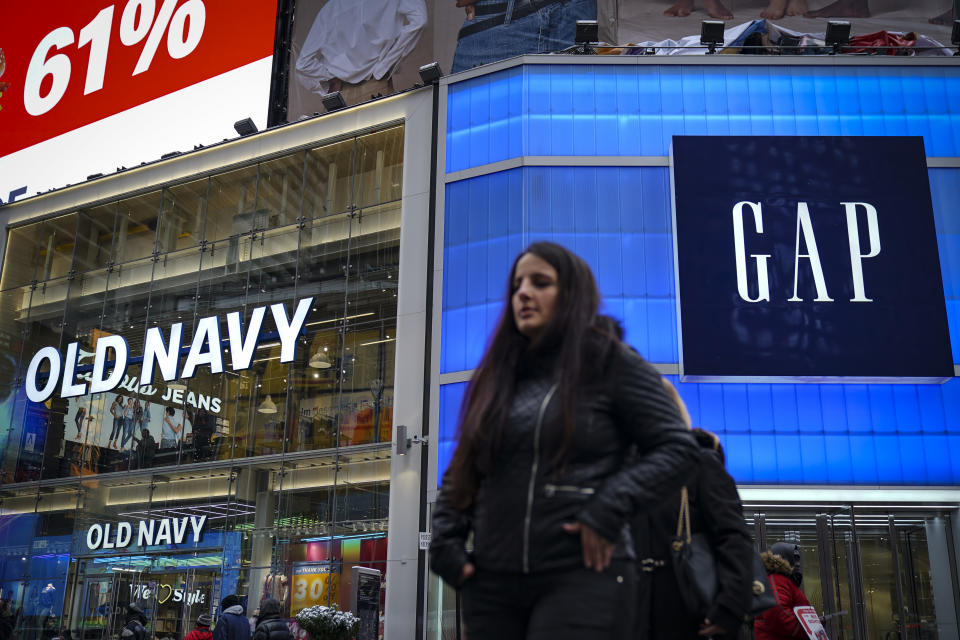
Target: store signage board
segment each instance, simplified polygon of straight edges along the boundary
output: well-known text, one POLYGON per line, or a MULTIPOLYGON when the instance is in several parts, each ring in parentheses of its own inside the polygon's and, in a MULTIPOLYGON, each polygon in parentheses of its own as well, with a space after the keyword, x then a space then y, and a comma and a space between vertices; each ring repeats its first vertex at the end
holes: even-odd
POLYGON ((276 19, 276 2, 241 0, 214 2, 210 0, 47 0, 37 3, 6 2, 0 28, 0 82, 5 84, 0 101, 0 199, 5 202, 84 180, 89 174, 114 172, 118 166, 136 166, 171 151, 192 149, 196 143, 208 144, 236 136, 232 123, 250 116, 262 128, 266 123, 276 19))
POLYGON ((86 545, 88 550, 109 549, 124 549, 135 543, 138 548, 168 544, 182 544, 190 538, 195 545, 200 541, 207 519, 207 515, 176 518, 142 520, 137 524, 125 521, 114 523, 95 523, 88 528, 86 536, 86 545))
POLYGON ((857 381, 907 382, 941 382, 954 375, 934 219, 922 137, 732 136, 674 136, 671 159, 674 206, 675 247, 682 378, 694 381, 846 382, 857 381))
MULTIPOLYGON (((65 355, 53 346, 43 347, 33 355, 28 367, 26 378, 26 390, 29 401, 43 403, 57 392, 61 398, 77 397, 90 393, 103 393, 117 388, 124 380, 130 357, 127 341, 121 335, 105 335, 97 339, 92 373, 79 376, 84 382, 77 382, 78 342, 69 342, 65 355)), ((156 368, 165 382, 193 378, 199 366, 208 366, 213 374, 224 372, 221 319, 216 315, 198 320, 186 357, 181 365, 181 345, 186 345, 183 335, 183 323, 173 323, 166 337, 160 327, 149 327, 145 337, 140 380, 141 387, 151 385, 156 368)), ((263 323, 268 307, 255 307, 245 328, 239 311, 226 314, 227 338, 233 371, 241 371, 250 367, 263 327, 263 323)), ((292 317, 288 317, 285 306, 279 303, 269 307, 277 329, 281 348, 280 363, 289 363, 295 359, 297 340, 305 325, 313 301, 312 297, 299 300, 292 317)))

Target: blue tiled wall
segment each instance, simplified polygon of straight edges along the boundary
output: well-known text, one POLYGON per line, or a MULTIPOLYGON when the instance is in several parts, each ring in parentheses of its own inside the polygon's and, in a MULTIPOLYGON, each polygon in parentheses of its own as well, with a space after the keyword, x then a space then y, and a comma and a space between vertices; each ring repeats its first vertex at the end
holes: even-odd
POLYGON ((960 67, 811 66, 807 67, 763 66, 626 65, 534 65, 514 68, 450 85, 447 110, 446 171, 451 172, 523 155, 668 155, 672 135, 922 135, 929 157, 960 157, 960 67))
MULTIPOLYGON (((448 107, 447 171, 454 171, 522 155, 667 155, 672 134, 785 134, 924 135, 928 156, 960 156, 960 69, 868 67, 861 68, 628 66, 537 66, 513 69, 451 85, 448 107)), ((585 259, 595 271, 607 311, 625 322, 628 341, 653 362, 678 363, 669 173, 666 167, 525 167, 449 183, 446 187, 441 365, 443 373, 474 369, 502 309, 510 263, 524 246, 540 238, 567 245, 585 259)), ((674 378, 697 424, 719 433, 728 453, 728 467, 740 483, 885 484, 960 484, 960 380, 941 385, 680 383, 674 378)), ((960 168, 929 169, 954 359, 960 364, 960 168)), ((439 452, 441 475, 454 448, 457 415, 465 383, 441 386, 439 452)))

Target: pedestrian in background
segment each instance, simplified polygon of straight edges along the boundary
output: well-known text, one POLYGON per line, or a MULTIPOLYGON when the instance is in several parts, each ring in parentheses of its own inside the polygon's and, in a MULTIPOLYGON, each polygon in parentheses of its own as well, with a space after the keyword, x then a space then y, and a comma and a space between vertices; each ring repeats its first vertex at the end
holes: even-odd
POLYGON ((203 613, 198 616, 195 628, 185 636, 184 640, 211 640, 213 635, 210 629, 210 625, 212 624, 212 616, 208 613, 203 613))
POLYGON ((221 614, 213 633, 213 640, 250 640, 251 634, 249 623, 244 616, 244 608, 238 595, 232 594, 225 597, 221 602, 221 614))
POLYGON ((126 608, 126 623, 120 635, 121 640, 148 640, 147 632, 145 627, 147 620, 145 613, 136 603, 129 603, 126 608))
POLYGON ((639 510, 650 508, 678 488, 699 457, 695 442, 663 385, 658 371, 621 342, 598 313, 600 298, 592 272, 584 261, 560 245, 538 241, 521 254, 511 267, 505 310, 467 390, 461 411, 459 442, 444 478, 434 511, 430 566, 449 584, 462 589, 464 622, 470 640, 603 640, 630 636, 636 595, 633 547, 626 522, 639 510), (473 532, 473 554, 469 556, 464 544, 473 532), (640 452, 627 460, 632 445, 640 452))
MULTIPOLYGON (((704 637, 737 638, 752 598, 753 543, 743 517, 742 505, 735 482, 726 470, 723 449, 715 435, 702 429, 693 429, 692 433, 700 446, 701 462, 686 479, 691 534, 707 533, 715 560, 717 583, 716 597, 704 612, 688 611, 673 565, 670 546, 677 534, 682 495, 681 491, 675 491, 653 510, 639 514, 632 524, 640 558, 639 599, 640 622, 636 638, 660 640, 691 640, 704 637)), ((664 379, 664 385, 677 404, 687 424, 691 424, 690 416, 680 396, 670 382, 664 379)))
POLYGON ((253 636, 253 640, 293 640, 286 622, 282 617, 281 610, 282 606, 279 600, 272 598, 267 598, 260 604, 260 613, 257 626, 253 636))
POLYGON ((768 551, 761 554, 777 604, 756 618, 754 622, 754 630, 755 640, 795 640, 806 635, 793 609, 798 606, 810 606, 807 598, 795 582, 793 565, 783 556, 768 551))

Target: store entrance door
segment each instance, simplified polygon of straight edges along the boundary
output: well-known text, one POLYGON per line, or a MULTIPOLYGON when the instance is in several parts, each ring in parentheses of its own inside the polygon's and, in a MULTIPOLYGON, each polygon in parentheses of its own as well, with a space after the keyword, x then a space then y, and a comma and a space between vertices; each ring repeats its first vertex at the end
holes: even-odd
POLYGON ((149 637, 159 640, 180 639, 190 630, 201 613, 211 613, 214 600, 218 597, 220 550, 208 555, 191 554, 151 555, 81 559, 72 585, 70 626, 74 638, 80 640, 111 640, 118 637, 126 623, 127 605, 135 602, 145 613, 149 637))

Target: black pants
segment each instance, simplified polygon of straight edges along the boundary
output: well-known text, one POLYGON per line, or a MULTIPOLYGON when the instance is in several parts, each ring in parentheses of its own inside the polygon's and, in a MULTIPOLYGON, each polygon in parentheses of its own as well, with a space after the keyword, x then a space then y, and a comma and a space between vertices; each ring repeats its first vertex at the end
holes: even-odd
POLYGON ((462 586, 463 611, 466 640, 607 640, 631 637, 636 597, 635 566, 629 562, 615 562, 601 574, 582 567, 575 569, 525 574, 479 571, 462 586))

